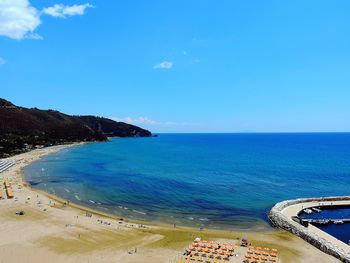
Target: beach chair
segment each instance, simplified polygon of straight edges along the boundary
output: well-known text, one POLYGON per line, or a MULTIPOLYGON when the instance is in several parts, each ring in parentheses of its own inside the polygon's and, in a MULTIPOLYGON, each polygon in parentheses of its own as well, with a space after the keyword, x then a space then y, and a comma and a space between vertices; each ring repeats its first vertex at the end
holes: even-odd
POLYGON ((247 254, 245 254, 245 258, 247 259, 251 259, 253 257, 251 255, 247 254))
POLYGON ((253 255, 252 257, 253 259, 258 261, 260 258, 258 255, 253 255))
POLYGON ((278 260, 276 258, 270 257, 267 259, 271 262, 276 262, 278 260))

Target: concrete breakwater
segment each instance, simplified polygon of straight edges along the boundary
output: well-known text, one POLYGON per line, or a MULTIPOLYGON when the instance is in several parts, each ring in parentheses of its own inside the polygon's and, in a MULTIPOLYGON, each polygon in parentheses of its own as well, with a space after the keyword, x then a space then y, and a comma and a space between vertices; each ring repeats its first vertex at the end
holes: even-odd
POLYGON ((350 246, 344 243, 314 226, 310 224, 306 227, 291 218, 298 216, 299 212, 306 208, 327 206, 350 205, 350 196, 343 196, 339 197, 304 198, 302 199, 289 200, 278 203, 269 211, 269 218, 273 225, 288 231, 302 238, 322 251, 339 259, 343 262, 350 263, 350 246))

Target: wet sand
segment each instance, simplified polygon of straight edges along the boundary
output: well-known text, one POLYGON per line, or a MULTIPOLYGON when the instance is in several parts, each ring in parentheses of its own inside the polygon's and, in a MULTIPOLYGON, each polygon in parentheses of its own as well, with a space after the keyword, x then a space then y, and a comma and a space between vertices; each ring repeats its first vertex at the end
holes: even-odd
POLYGON ((248 238, 253 245, 277 248, 280 252, 280 262, 340 262, 334 258, 325 254, 299 238, 287 232, 280 230, 243 232, 239 231, 222 231, 205 229, 201 231, 195 228, 177 227, 161 224, 123 220, 113 216, 72 204, 67 205, 59 198, 31 188, 27 185, 22 176, 22 167, 48 154, 56 152, 73 145, 65 145, 36 150, 12 157, 18 163, 8 170, 0 174, 0 180, 3 193, 5 193, 3 183, 5 177, 10 179, 15 198, 0 200, 0 262, 158 262, 175 262, 194 238, 199 237, 209 240, 224 240, 237 241, 243 237, 248 238), (15 215, 20 210, 24 211, 24 215, 15 215))

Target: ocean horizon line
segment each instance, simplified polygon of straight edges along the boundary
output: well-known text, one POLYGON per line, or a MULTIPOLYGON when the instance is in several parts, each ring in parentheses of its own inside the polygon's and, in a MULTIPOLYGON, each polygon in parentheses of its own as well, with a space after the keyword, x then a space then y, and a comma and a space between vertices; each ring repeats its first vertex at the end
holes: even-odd
POLYGON ((277 131, 265 131, 267 132, 262 131, 252 132, 254 131, 248 132, 243 132, 245 131, 239 132, 159 132, 153 131, 155 132, 151 132, 155 135, 160 134, 350 134, 350 131, 293 131, 289 132, 277 131))

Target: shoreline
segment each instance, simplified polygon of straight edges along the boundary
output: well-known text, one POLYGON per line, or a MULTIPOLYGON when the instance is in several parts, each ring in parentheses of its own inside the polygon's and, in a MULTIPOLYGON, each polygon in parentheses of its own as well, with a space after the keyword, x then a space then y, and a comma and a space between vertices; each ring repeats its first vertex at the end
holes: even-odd
MULTIPOLYGON (((29 165, 34 162, 40 161, 41 157, 47 156, 46 154, 26 165, 21 168, 20 174, 25 185, 27 187, 31 190, 42 194, 62 204, 67 203, 66 205, 80 210, 84 212, 88 212, 96 215, 103 216, 107 218, 116 219, 123 218, 124 221, 136 224, 153 225, 158 226, 169 227, 173 227, 173 224, 154 220, 146 220, 134 218, 131 218, 127 216, 104 212, 100 210, 87 206, 82 205, 74 202, 76 201, 72 200, 65 199, 55 194, 50 193, 44 190, 32 187, 25 177, 24 170, 25 166, 29 165), (69 204, 66 202, 69 201, 69 204)), ((206 227, 202 228, 206 230, 217 231, 234 231, 257 232, 263 232, 270 231, 274 229, 270 223, 271 222, 261 219, 255 221, 260 224, 257 224, 247 227, 216 228, 206 227)), ((73 144, 61 145, 64 147, 57 150, 48 154, 54 154, 62 150, 86 144, 88 143, 74 143, 73 144)), ((201 227, 190 226, 185 224, 177 223, 175 224, 179 227, 186 228, 193 230, 197 230, 201 227)))
MULTIPOLYGON (((303 257, 308 256, 312 262, 318 262, 328 256, 298 238, 287 232, 275 229, 258 231, 254 230, 234 230, 230 231, 211 229, 197 230, 199 229, 183 226, 173 227, 167 224, 161 224, 130 219, 118 220, 118 216, 98 211, 72 203, 64 205, 65 200, 53 195, 31 187, 26 181, 22 173, 24 167, 48 154, 71 147, 77 146, 82 144, 71 144, 39 149, 11 157, 18 162, 6 172, 0 174, 0 178, 9 178, 13 186, 15 198, 11 199, 0 200, 0 219, 3 223, 0 228, 4 240, 0 240, 0 261, 9 262, 14 261, 14 255, 19 262, 24 259, 30 254, 34 262, 44 262, 54 257, 54 262, 85 262, 89 261, 114 262, 140 262, 168 262, 180 255, 193 239, 199 236, 211 240, 236 240, 246 236, 255 245, 275 247, 281 251, 281 262, 304 262, 303 257), (134 247, 139 249, 137 254, 130 254, 129 250, 134 247), (14 213, 20 210, 26 214, 20 217, 14 213)), ((329 262, 339 262, 332 257, 329 257, 329 262)))

